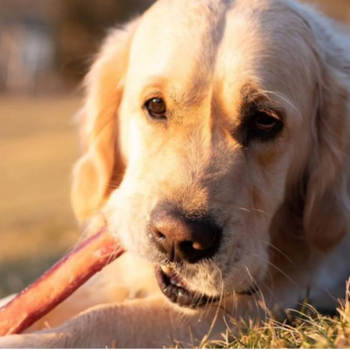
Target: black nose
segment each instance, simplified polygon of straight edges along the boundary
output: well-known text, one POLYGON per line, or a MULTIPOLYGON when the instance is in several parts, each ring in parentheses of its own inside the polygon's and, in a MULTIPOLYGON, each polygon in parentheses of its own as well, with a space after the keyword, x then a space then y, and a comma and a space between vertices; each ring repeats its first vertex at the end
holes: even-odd
POLYGON ((214 255, 218 248, 222 232, 222 229, 216 225, 210 217, 203 217, 203 215, 192 217, 184 216, 175 210, 167 209, 161 207, 155 209, 151 215, 150 230, 159 250, 164 253, 169 261, 175 262, 179 262, 184 260, 190 263, 195 263, 201 259, 208 258, 214 255))

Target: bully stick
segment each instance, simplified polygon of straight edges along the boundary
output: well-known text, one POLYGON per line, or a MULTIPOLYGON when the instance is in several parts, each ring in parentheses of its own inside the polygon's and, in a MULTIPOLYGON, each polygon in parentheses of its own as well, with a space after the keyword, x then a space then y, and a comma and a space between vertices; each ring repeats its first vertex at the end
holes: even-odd
POLYGON ((108 264, 123 254, 124 250, 116 240, 109 233, 106 229, 102 229, 101 231, 85 240, 76 248, 58 262, 31 285, 25 289, 6 305, 0 309, 0 336, 21 333, 63 301, 90 278, 108 264))

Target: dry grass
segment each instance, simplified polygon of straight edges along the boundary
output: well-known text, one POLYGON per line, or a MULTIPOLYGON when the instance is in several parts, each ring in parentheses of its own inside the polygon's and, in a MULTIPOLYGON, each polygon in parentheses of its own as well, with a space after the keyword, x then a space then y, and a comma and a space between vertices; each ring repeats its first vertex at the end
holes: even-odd
POLYGON ((229 325, 225 334, 222 334, 222 339, 210 342, 202 342, 200 348, 246 349, 261 348, 261 349, 272 348, 318 349, 341 348, 350 348, 350 279, 347 285, 347 291, 346 300, 340 301, 337 311, 337 316, 333 317, 321 315, 310 305, 305 303, 302 307, 301 311, 287 310, 287 318, 282 322, 271 318, 263 324, 252 321, 247 324, 241 321, 233 320, 227 322, 229 325), (232 329, 237 329, 233 334, 232 329))
POLYGON ((75 128, 72 122, 72 118, 79 105, 79 98, 2 98, 0 100, 0 194, 0 296, 18 291, 39 275, 70 246, 74 243, 78 232, 69 201, 69 189, 71 168, 73 163, 78 157, 78 148, 75 128))

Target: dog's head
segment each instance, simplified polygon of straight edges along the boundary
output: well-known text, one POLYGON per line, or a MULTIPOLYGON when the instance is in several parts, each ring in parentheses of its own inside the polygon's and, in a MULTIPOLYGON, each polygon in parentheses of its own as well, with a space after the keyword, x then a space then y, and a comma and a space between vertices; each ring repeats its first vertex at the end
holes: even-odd
POLYGON ((341 54, 332 59, 329 52, 339 48, 330 46, 320 23, 314 23, 315 14, 300 5, 278 0, 231 1, 217 0, 164 0, 156 3, 149 11, 122 30, 116 30, 109 36, 86 79, 87 97, 83 111, 82 134, 84 153, 74 170, 73 203, 78 216, 84 219, 103 212, 112 232, 119 236, 127 249, 160 266, 157 275, 161 287, 169 298, 183 305, 198 305, 224 293, 247 293, 266 276, 269 268, 270 227, 280 207, 301 198, 299 207, 305 239, 302 243, 321 250, 330 249, 340 241, 348 224, 349 204, 345 195, 347 188, 345 161, 348 144, 348 92, 339 69, 343 63, 341 54))

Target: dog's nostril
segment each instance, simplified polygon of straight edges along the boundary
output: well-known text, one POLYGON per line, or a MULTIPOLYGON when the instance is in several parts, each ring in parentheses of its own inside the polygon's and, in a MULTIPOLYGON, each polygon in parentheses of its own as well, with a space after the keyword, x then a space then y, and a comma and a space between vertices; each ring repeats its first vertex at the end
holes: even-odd
POLYGON ((161 232, 159 230, 155 229, 154 231, 153 229, 153 233, 156 238, 162 240, 166 240, 166 236, 161 232))
POLYGON ((179 242, 175 243, 175 257, 179 260, 186 260, 191 263, 195 262, 210 255, 210 246, 204 245, 199 242, 187 241, 181 241, 183 242, 179 242), (209 254, 206 253, 208 252, 209 254))
POLYGON ((189 241, 185 241, 178 243, 178 245, 181 251, 188 253, 189 253, 194 250, 193 246, 193 242, 189 241))
POLYGON ((160 252, 166 255, 168 260, 177 262, 184 261, 191 263, 195 263, 201 259, 208 258, 214 255, 218 248, 221 235, 222 229, 216 225, 210 217, 191 218, 180 213, 171 208, 163 207, 156 207, 151 214, 150 229, 155 244, 160 252))

